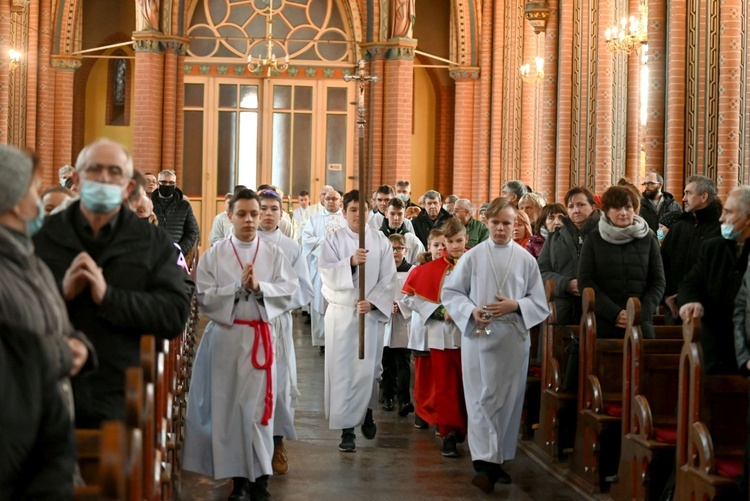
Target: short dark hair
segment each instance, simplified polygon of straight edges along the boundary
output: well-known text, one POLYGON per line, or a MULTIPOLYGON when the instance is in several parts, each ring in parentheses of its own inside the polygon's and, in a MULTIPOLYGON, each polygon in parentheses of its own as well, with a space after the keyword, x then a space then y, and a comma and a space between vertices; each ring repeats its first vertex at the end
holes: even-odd
POLYGON ((272 189, 271 185, 267 184, 262 184, 258 186, 257 187, 256 191, 259 192, 263 190, 270 189, 272 189))
POLYGON ((664 180, 661 174, 656 171, 652 170, 647 173, 648 174, 653 174, 656 176, 657 180, 658 183, 663 185, 664 184, 664 180))
POLYGON ((244 185, 235 185, 232 191, 232 193, 235 193, 248 188, 244 185))
POLYGON ((394 195, 394 191, 392 187, 388 185, 382 185, 377 188, 377 189, 375 193, 378 194, 376 193, 386 194, 392 196, 394 195))
POLYGON ((392 198, 389 202, 388 207, 393 207, 399 209, 405 209, 406 205, 401 199, 397 198, 392 198))
POLYGON ((564 202, 567 207, 572 197, 579 194, 584 194, 589 204, 595 207, 597 206, 596 201, 595 195, 590 189, 584 186, 578 186, 569 190, 566 194, 564 198, 564 202))
POLYGON ((485 217, 488 219, 496 216, 504 209, 510 206, 514 209, 514 211, 518 212, 515 206, 511 203, 509 199, 504 197, 498 197, 491 201, 489 205, 485 211, 485 217))
POLYGON ((305 196, 309 196, 309 192, 307 190, 303 190, 299 192, 298 196, 300 197, 305 196))
POLYGON ((359 190, 354 190, 347 192, 343 197, 343 208, 346 212, 348 205, 352 202, 359 202, 360 197, 359 196, 359 190))
POLYGON ((395 243, 403 246, 406 244, 406 240, 404 236, 398 233, 395 233, 388 236, 388 238, 391 243, 395 243))
POLYGON ((527 186, 520 181, 516 180, 512 180, 507 182, 502 186, 508 191, 516 195, 516 200, 519 201, 521 197, 527 193, 527 186))
POLYGON ((467 232, 465 227, 458 218, 453 217, 453 218, 448 219, 442 227, 444 234, 445 238, 450 238, 458 234, 467 232))
POLYGON ((619 209, 629 204, 635 209, 638 207, 639 197, 632 189, 627 186, 617 186, 611 186, 606 190, 602 196, 602 210, 605 212, 610 209, 619 209))
POLYGON ((542 208, 538 217, 536 221, 535 228, 538 230, 543 227, 548 229, 550 229, 546 227, 546 219, 551 215, 558 214, 562 214, 563 216, 567 216, 567 212, 565 206, 559 203, 555 203, 546 205, 542 208))
POLYGON ((256 200, 260 206, 260 199, 257 193, 250 189, 245 188, 235 192, 231 199, 229 203, 229 211, 233 212, 234 207, 235 203, 239 200, 256 200))

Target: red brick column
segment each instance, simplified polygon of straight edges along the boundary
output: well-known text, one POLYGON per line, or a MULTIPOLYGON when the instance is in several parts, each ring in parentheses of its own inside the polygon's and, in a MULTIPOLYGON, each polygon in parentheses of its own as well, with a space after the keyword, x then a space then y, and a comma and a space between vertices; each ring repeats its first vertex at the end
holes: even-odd
POLYGON ((686 37, 686 0, 671 0, 669 8, 669 40, 668 44, 670 48, 666 72, 669 80, 669 98, 667 102, 667 114, 665 154, 665 183, 675 196, 682 191, 684 176, 685 119, 686 91, 685 87, 686 37))
POLYGON ((165 47, 164 64, 163 110, 161 169, 175 170, 180 181, 181 179, 182 142, 181 137, 182 129, 177 127, 181 122, 184 93, 182 66, 179 61, 185 54, 185 43, 181 40, 164 40, 161 44, 165 47))
MULTIPOLYGON (((600 33, 598 40, 599 45, 598 52, 600 56, 597 67, 598 71, 596 77, 598 81, 597 90, 596 137, 595 160, 595 178, 594 193, 601 193, 612 184, 613 158, 613 146, 612 142, 613 128, 614 100, 613 91, 616 57, 607 47, 603 32, 615 22, 615 6, 613 1, 605 0, 600 3, 598 25, 600 33)), ((625 75, 617 75, 621 80, 625 75)))
MULTIPOLYGON (((2 65, 0 65, 0 89, 3 89, 0 93, 0 143, 5 144, 11 143, 12 138, 8 138, 9 114, 9 96, 10 70, 7 56, 11 46, 9 37, 6 35, 0 38, 0 55, 2 55, 2 65)), ((0 2, 0 33, 10 34, 10 2, 0 2)))
POLYGON ((470 111, 474 109, 475 90, 477 86, 479 72, 478 68, 462 68, 451 71, 451 76, 455 81, 455 105, 453 183, 452 191, 460 196, 480 200, 472 192, 474 171, 472 163, 475 140, 474 135, 474 114, 470 111))
MULTIPOLYGON (((367 110, 366 139, 366 148, 369 153, 370 185, 376 187, 384 184, 383 173, 383 165, 385 153, 383 149, 384 119, 384 109, 385 83, 383 79, 385 62, 382 50, 378 47, 366 47, 367 57, 370 61, 368 71, 372 75, 377 75, 381 77, 381 83, 368 86, 366 90, 367 110)), ((353 131, 354 137, 358 137, 356 126, 353 131)), ((357 140, 354 147, 357 148, 357 140)), ((404 179, 410 179, 409 175, 404 179)))
MULTIPOLYGON (((650 2, 649 6, 648 39, 648 57, 649 83, 647 110, 647 121, 645 133, 646 171, 655 171, 665 175, 665 115, 667 102, 665 98, 666 80, 666 41, 667 13, 666 2, 650 2)), ((677 197, 681 187, 665 184, 665 189, 677 197)))
POLYGON ((719 117, 717 140, 718 146, 717 185, 720 197, 724 198, 731 190, 738 185, 738 170, 741 114, 740 109, 740 74, 742 69, 741 52, 741 11, 743 7, 743 0, 725 0, 721 3, 720 12, 720 22, 722 27, 720 37, 721 70, 719 76, 719 81, 712 84, 721 87, 719 98, 719 117))
POLYGON ((81 58, 73 56, 54 55, 51 59, 52 66, 55 70, 54 125, 54 141, 53 164, 59 166, 74 163, 72 148, 74 83, 75 70, 81 66, 81 58))
POLYGON ((37 132, 35 148, 40 160, 41 165, 45 172, 44 177, 45 183, 52 185, 59 181, 54 163, 54 128, 53 123, 54 117, 55 73, 50 63, 50 49, 52 45, 52 27, 51 0, 42 0, 40 4, 40 21, 38 61, 39 71, 39 82, 37 132))
POLYGON ((157 171, 162 169, 163 119, 165 72, 163 47, 159 39, 152 36, 141 36, 134 33, 135 63, 135 77, 133 83, 133 95, 135 100, 133 118, 133 159, 135 168, 148 171, 157 171))
POLYGON ((549 16, 546 27, 544 46, 545 68, 545 77, 542 86, 543 103, 541 116, 542 120, 539 130, 541 137, 541 173, 539 186, 535 188, 544 195, 549 203, 561 200, 558 196, 556 175, 558 168, 564 168, 556 162, 557 145, 558 89, 559 36, 558 21, 558 5, 555 1, 549 4, 549 16))
POLYGON ((383 81, 377 85, 382 85, 384 94, 383 113, 383 162, 382 181, 387 184, 393 185, 398 179, 411 179, 413 92, 414 83, 413 79, 414 49, 416 42, 412 45, 407 43, 406 39, 401 39, 399 44, 391 47, 384 65, 383 81))

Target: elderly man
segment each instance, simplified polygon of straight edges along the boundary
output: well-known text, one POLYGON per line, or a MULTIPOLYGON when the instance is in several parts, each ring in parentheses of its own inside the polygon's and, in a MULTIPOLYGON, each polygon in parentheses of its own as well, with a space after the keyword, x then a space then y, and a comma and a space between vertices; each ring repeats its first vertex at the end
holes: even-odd
POLYGON ((310 219, 316 214, 322 212, 326 205, 325 198, 329 191, 335 189, 329 185, 324 185, 321 189, 319 195, 319 203, 315 204, 309 205, 305 211, 303 220, 299 226, 304 229, 305 226, 310 219))
POLYGON ((324 198, 326 206, 320 213, 314 215, 307 223, 302 233, 302 248, 310 269, 310 278, 313 284, 314 296, 312 301, 311 324, 312 344, 319 347, 320 356, 325 354, 325 330, 324 317, 328 304, 322 293, 322 282, 318 262, 326 237, 341 228, 346 224, 341 208, 342 195, 331 187, 324 198))
POLYGON ((456 203, 460 198, 456 195, 453 194, 446 197, 444 202, 443 207, 448 213, 454 216, 457 214, 455 214, 456 206, 455 208, 456 203))
POLYGON ((722 224, 722 237, 709 238, 704 242, 690 271, 679 284, 677 303, 681 305, 680 315, 684 323, 695 317, 702 318, 702 331, 700 339, 704 355, 705 371, 710 374, 735 374, 737 370, 734 347, 732 315, 733 317, 735 300, 748 264, 749 245, 745 245, 750 233, 750 187, 742 186, 732 190, 725 204, 720 220, 722 224))
POLYGON ((158 188, 158 182, 157 178, 154 174, 150 173, 145 173, 144 175, 146 183, 145 186, 145 191, 148 196, 151 196, 158 188))
POLYGON ((165 229, 172 239, 180 248, 185 257, 199 240, 199 227, 191 206, 188 200, 184 198, 182 191, 176 187, 176 175, 174 171, 164 170, 159 173, 159 188, 151 194, 154 209, 154 213, 157 217, 161 228, 165 229))
POLYGON ((422 210, 418 216, 411 221, 414 228, 414 232, 426 248, 428 247, 428 237, 431 230, 436 228, 440 228, 444 222, 453 216, 441 207, 441 196, 437 191, 429 190, 424 194, 425 206, 425 210, 422 210))
POLYGON ((471 201, 467 199, 458 199, 455 204, 455 215, 462 223, 466 227, 467 237, 467 248, 471 248, 489 238, 489 231, 486 225, 477 220, 472 217, 472 208, 471 201))
POLYGON ((140 219, 122 205, 134 186, 132 158, 122 145, 106 139, 101 139, 85 147, 78 156, 74 175, 81 188, 81 198, 63 211, 50 217, 34 238, 37 254, 50 268, 71 316, 73 326, 87 334, 99 356, 100 366, 97 376, 73 380, 76 426, 82 428, 98 428, 104 420, 125 419, 125 368, 140 365, 140 335, 152 334, 159 338, 172 339, 183 330, 188 317, 193 285, 184 268, 184 260, 166 233, 140 219))
POLYGON ((652 231, 656 233, 658 231, 659 221, 661 217, 668 213, 673 212, 681 213, 682 209, 678 202, 674 199, 673 195, 665 191, 662 191, 663 183, 663 177, 657 173, 652 171, 647 173, 642 184, 644 188, 642 195, 639 215, 646 221, 652 231))
POLYGON ((506 198, 517 208, 521 198, 524 195, 529 191, 524 183, 520 181, 516 180, 512 180, 505 183, 502 187, 501 194, 502 192, 502 197, 506 198))
POLYGON ((665 303, 668 307, 665 316, 667 323, 679 323, 679 308, 676 302, 679 284, 682 279, 691 269, 704 241, 712 237, 716 237, 721 235, 719 218, 722 212, 722 206, 717 197, 717 191, 715 183, 710 179, 704 176, 695 175, 688 178, 684 193, 685 211, 678 222, 674 224, 664 239, 661 247, 661 251, 666 281, 665 298, 665 303))
POLYGON ((71 165, 65 165, 59 169, 58 174, 59 180, 61 186, 65 187, 68 180, 72 175, 75 170, 71 165))

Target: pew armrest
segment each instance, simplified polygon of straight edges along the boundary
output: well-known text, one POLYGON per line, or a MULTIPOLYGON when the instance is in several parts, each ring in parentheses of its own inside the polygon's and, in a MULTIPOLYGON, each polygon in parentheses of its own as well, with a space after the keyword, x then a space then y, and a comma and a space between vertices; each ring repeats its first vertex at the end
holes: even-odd
POLYGON ((633 400, 631 412, 632 412, 631 421, 631 429, 624 432, 639 436, 642 440, 653 440, 653 418, 648 399, 643 395, 636 395, 633 400))
POLYGON ((591 411, 596 414, 601 414, 604 410, 604 397, 600 381, 596 375, 590 374, 587 379, 584 397, 584 403, 583 408, 591 411))
POLYGON ((560 365, 556 358, 550 357, 549 361, 548 370, 550 371, 550 375, 548 377, 547 387, 558 393, 561 391, 562 383, 562 377, 560 365))
POLYGON ((689 465, 704 474, 711 475, 715 474, 715 456, 713 444, 709 431, 706 425, 700 421, 695 421, 690 430, 690 435, 688 457, 689 465))

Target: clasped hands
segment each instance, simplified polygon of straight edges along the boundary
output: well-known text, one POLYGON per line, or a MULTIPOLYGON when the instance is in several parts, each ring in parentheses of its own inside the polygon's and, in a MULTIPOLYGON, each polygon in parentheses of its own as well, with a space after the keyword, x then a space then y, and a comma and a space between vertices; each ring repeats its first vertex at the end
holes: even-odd
POLYGON ((497 302, 489 303, 482 308, 476 307, 472 312, 473 317, 477 323, 479 327, 485 327, 490 324, 493 318, 497 318, 515 312, 519 306, 517 301, 500 295, 496 295, 497 302), (483 318, 483 313, 489 313, 491 318, 483 318))
POLYGON ((70 301, 76 297, 87 288, 89 288, 93 302, 97 305, 101 304, 106 293, 107 288, 107 284, 103 275, 103 271, 89 254, 85 252, 81 252, 73 260, 71 264, 65 273, 62 282, 62 294, 65 301, 70 301))
POLYGON ((247 263, 243 268, 241 278, 241 282, 243 287, 251 292, 256 293, 260 291, 259 283, 254 272, 254 265, 251 263, 247 263))

